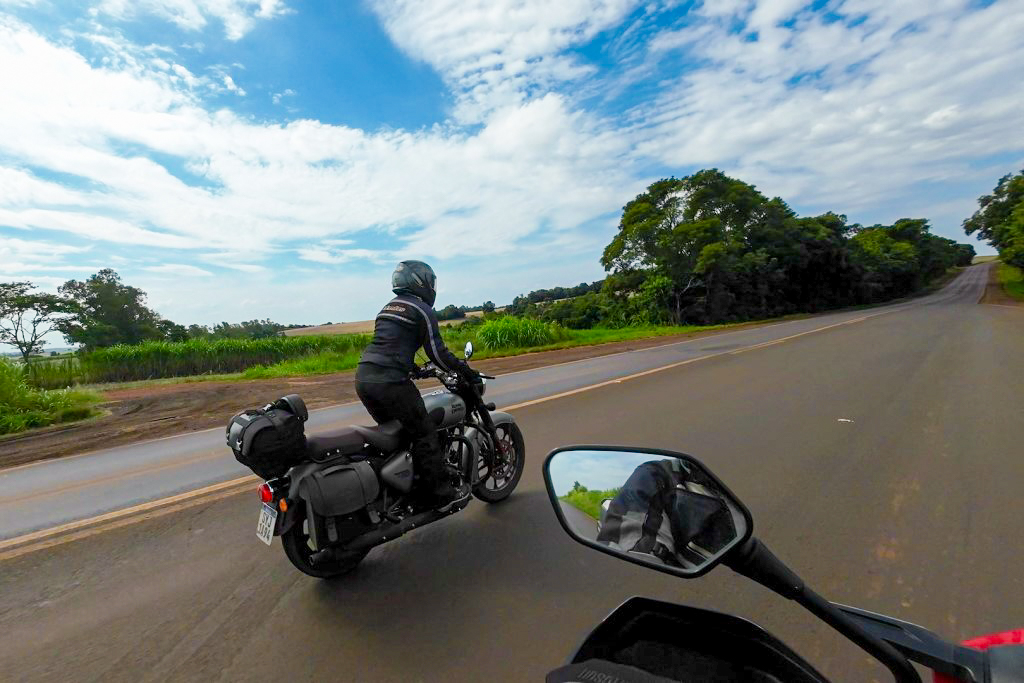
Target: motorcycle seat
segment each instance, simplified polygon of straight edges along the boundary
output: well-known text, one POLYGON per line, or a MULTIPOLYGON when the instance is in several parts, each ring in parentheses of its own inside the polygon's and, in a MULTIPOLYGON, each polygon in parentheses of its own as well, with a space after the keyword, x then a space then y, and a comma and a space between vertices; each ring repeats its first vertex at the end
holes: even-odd
POLYGON ((307 437, 307 455, 313 460, 322 460, 328 456, 359 454, 367 444, 387 453, 395 451, 402 445, 401 424, 396 420, 376 427, 362 426, 350 426, 318 433, 307 437))

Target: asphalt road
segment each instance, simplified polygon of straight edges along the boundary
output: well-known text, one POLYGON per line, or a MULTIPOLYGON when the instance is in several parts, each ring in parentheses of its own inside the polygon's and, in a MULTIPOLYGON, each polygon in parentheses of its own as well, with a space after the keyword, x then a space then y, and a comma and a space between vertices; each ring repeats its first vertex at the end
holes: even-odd
MULTIPOLYGON (((222 428, 217 428, 183 435, 0 470, 0 490, 10 493, 0 498, 0 540, 9 539, 39 530, 89 518, 245 476, 251 473, 233 459, 225 446, 222 428)), ((503 375, 489 386, 488 397, 502 407, 518 405, 665 366, 720 355, 727 355, 798 335, 810 335, 871 316, 891 315, 909 307, 964 296, 978 300, 974 290, 984 285, 984 270, 978 269, 949 290, 929 299, 863 311, 849 311, 751 328, 629 352, 503 375)), ((372 422, 357 402, 314 411, 306 428, 309 432, 350 424, 372 422)), ((240 388, 238 403, 239 410, 253 405, 240 388)))
MULTIPOLYGON (((0 679, 20 681, 202 680, 419 681, 541 680, 613 606, 634 593, 704 606, 749 617, 785 640, 836 680, 888 680, 882 670, 808 614, 724 568, 696 581, 673 579, 586 549, 564 535, 544 494, 539 464, 549 449, 572 442, 633 444, 684 450, 706 461, 754 513, 755 532, 820 592, 832 599, 918 622, 954 639, 1024 625, 1024 549, 1021 539, 1024 423, 1024 311, 979 305, 986 266, 973 268, 940 294, 891 308, 833 316, 844 325, 792 337, 831 323, 819 317, 759 343, 743 337, 703 339, 713 357, 513 410, 529 445, 528 468, 514 497, 497 507, 475 502, 463 512, 373 551, 355 573, 332 583, 310 579, 291 568, 277 543, 269 549, 254 538, 258 504, 254 494, 236 495, 0 562, 0 679)), ((679 349, 668 348, 652 367, 683 361, 679 349)), ((635 362, 634 373, 650 358, 626 354, 602 363, 635 362)))

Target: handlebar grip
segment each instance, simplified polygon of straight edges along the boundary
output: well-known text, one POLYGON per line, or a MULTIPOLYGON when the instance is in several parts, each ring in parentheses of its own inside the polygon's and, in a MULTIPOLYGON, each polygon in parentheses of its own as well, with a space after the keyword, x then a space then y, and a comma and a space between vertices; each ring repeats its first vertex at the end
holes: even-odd
POLYGON ((483 374, 478 375, 482 378, 490 380, 492 380, 496 379, 496 377, 483 374))

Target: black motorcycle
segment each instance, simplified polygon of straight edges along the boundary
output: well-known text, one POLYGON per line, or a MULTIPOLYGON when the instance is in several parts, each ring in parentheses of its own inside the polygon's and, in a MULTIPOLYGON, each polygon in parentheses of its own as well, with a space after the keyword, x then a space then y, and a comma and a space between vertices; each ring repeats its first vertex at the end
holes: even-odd
MULTIPOLYGON (((957 645, 921 627, 886 616, 830 602, 816 593, 752 534, 754 521, 744 504, 712 473, 692 456, 662 450, 604 446, 576 446, 552 451, 544 465, 545 484, 562 527, 579 543, 625 560, 684 578, 700 577, 720 563, 801 605, 886 666, 898 683, 921 683, 911 660, 933 670, 936 681, 967 681, 977 683, 1024 683, 1024 629, 989 635, 957 645)), ((591 632, 566 665, 548 674, 547 683, 583 681, 655 682, 678 681, 730 681, 828 683, 827 679, 789 647, 753 623, 736 616, 634 596, 619 607, 591 632)))
MULTIPOLYGON (((228 425, 227 440, 238 459, 267 481, 258 488, 262 503, 256 535, 270 546, 273 536, 280 536, 286 556, 298 570, 320 579, 338 576, 353 570, 372 548, 464 509, 470 501, 470 496, 441 508, 424 507, 414 486, 416 475, 409 449, 410 442, 397 421, 375 426, 352 426, 305 436, 301 427, 309 415, 299 396, 289 395, 262 409, 238 414, 228 425)), ((513 417, 484 402, 487 375, 472 383, 428 364, 411 375, 413 379, 437 378, 445 388, 424 396, 425 409, 438 427, 448 473, 456 487, 468 485, 474 497, 491 504, 502 501, 512 493, 521 478, 525 462, 524 438, 513 417)), ((466 344, 466 359, 472 357, 472 344, 466 344)))

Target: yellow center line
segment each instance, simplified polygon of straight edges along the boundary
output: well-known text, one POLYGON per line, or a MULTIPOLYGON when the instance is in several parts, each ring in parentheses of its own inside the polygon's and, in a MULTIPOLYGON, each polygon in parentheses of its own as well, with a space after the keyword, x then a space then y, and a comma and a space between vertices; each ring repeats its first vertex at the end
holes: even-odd
MULTIPOLYGON (((209 494, 217 493, 259 481, 255 474, 223 482, 180 494, 105 513, 100 515, 68 523, 5 540, 0 541, 0 550, 33 542, 74 531, 97 524, 140 514, 209 494)), ((241 487, 239 491, 231 491, 231 493, 241 492, 241 487)))

